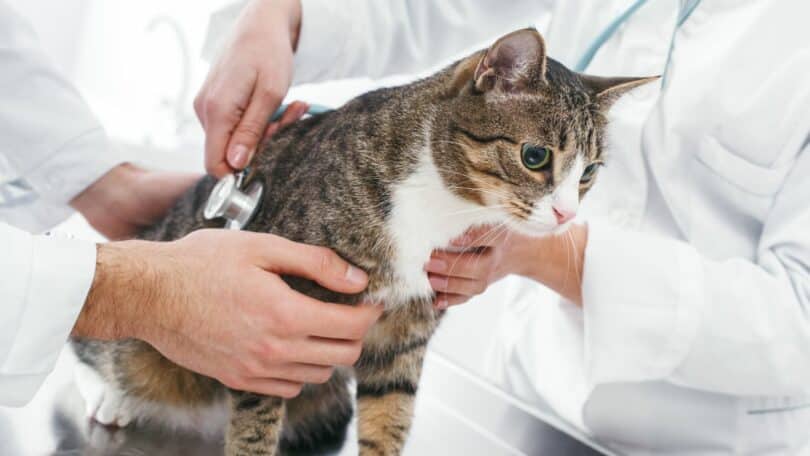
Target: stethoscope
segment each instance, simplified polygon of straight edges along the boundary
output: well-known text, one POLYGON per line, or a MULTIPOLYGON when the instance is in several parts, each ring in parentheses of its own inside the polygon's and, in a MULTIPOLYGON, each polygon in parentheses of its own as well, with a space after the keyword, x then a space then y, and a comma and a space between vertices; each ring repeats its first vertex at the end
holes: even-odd
MULTIPOLYGON (((242 230, 251 220, 260 206, 264 193, 263 183, 255 181, 243 188, 249 171, 247 169, 226 176, 219 181, 212 190, 204 210, 205 220, 226 219, 226 229, 242 230)), ((604 45, 640 8, 650 0, 636 0, 619 16, 610 23, 594 40, 574 66, 575 71, 582 72, 588 67, 595 56, 604 45)), ((676 25, 674 29, 664 72, 664 85, 666 82, 666 74, 671 59, 675 33, 686 21, 702 0, 686 0, 680 11, 676 25)), ((329 110, 329 108, 314 105, 309 108, 308 115, 318 114, 329 110)), ((283 106, 274 114, 273 119, 278 119, 287 107, 283 106)))
MULTIPOLYGON (((261 204, 264 194, 264 183, 258 180, 245 184, 250 171, 248 167, 244 169, 225 176, 217 182, 211 191, 203 211, 204 218, 209 221, 225 219, 225 229, 236 230, 242 230, 251 221, 261 204)), ((331 110, 324 106, 316 105, 310 105, 307 115, 313 115, 322 113, 331 110)), ((278 120, 286 109, 288 105, 282 105, 271 118, 271 121, 278 120)))
MULTIPOLYGON (((608 40, 613 37, 620 27, 630 19, 639 9, 646 4, 650 0, 635 0, 625 11, 612 21, 608 25, 592 42, 574 66, 574 70, 581 73, 589 66, 595 56, 608 40)), ((683 5, 680 9, 676 25, 673 31, 664 72, 664 78, 662 78, 662 84, 666 84, 666 76, 671 60, 675 36, 677 32, 689 18, 702 0, 685 0, 683 5)))

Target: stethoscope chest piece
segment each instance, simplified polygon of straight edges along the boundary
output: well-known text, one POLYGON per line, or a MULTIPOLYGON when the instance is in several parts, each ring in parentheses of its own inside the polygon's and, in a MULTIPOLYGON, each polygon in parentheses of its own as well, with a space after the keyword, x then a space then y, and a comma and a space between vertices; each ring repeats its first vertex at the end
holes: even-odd
POLYGON ((221 179, 212 190, 204 209, 203 215, 206 220, 211 220, 222 218, 226 220, 225 228, 235 230, 241 230, 249 223, 260 205, 263 194, 263 186, 261 182, 253 182, 244 190, 240 189, 243 174, 238 175, 230 174, 221 179))

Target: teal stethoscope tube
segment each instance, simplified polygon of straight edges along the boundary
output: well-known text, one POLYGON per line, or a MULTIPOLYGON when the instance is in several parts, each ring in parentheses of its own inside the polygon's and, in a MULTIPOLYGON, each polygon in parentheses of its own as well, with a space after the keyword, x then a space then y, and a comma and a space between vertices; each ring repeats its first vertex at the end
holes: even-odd
POLYGON ((578 72, 583 72, 589 65, 596 54, 607 41, 616 33, 618 29, 634 15, 648 0, 636 0, 631 6, 618 17, 611 22, 594 40, 576 64, 574 70, 578 72))
MULTIPOLYGON (((307 114, 312 115, 320 114, 329 111, 333 109, 323 105, 314 104, 310 104, 307 114)), ((283 114, 286 110, 289 104, 285 104, 280 106, 276 112, 271 116, 270 120, 275 121, 279 119, 283 114)))
MULTIPOLYGON (((574 70, 578 72, 583 72, 590 64, 596 54, 607 41, 617 32, 619 28, 633 16, 640 8, 646 4, 650 0, 637 0, 632 4, 619 16, 610 23, 594 40, 574 66, 574 70)), ((675 35, 677 31, 688 19, 696 8, 700 4, 701 0, 686 0, 679 13, 678 20, 672 35, 666 64, 664 72, 665 75, 670 62, 675 35)))

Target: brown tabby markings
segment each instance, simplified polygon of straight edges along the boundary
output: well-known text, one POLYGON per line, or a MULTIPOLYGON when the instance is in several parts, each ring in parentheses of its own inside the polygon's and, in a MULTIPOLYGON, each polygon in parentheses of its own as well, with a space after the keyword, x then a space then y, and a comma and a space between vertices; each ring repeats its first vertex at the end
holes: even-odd
MULTIPOLYGON (((430 297, 404 282, 396 261, 400 255, 391 222, 396 191, 428 161, 434 165, 447 192, 480 208, 511 214, 514 223, 529 222, 537 202, 551 194, 566 177, 576 158, 588 164, 601 157, 607 109, 620 94, 651 79, 609 79, 578 75, 545 56, 544 42, 536 30, 519 30, 500 39, 488 50, 480 51, 429 78, 405 86, 374 91, 354 99, 336 111, 306 119, 280 132, 255 159, 250 180, 263 180, 267 197, 249 230, 275 233, 295 241, 327 246, 370 273, 369 294, 386 296, 387 311, 366 337, 361 358, 355 366, 361 455, 399 455, 408 434, 426 346, 442 315, 433 310, 430 297), (533 172, 521 164, 521 146, 526 143, 546 147, 553 152, 553 167, 533 172), (412 292, 406 299, 390 290, 412 292)), ((326 385, 307 385, 299 398, 288 400, 228 390, 231 417, 226 436, 226 455, 274 455, 279 451, 305 451, 339 447, 352 413, 347 381, 351 373, 339 368, 326 385)), ((115 342, 76 340, 73 345, 82 361, 96 368, 106 380, 131 398, 188 408, 218 403, 225 391, 217 382, 177 367, 144 342, 134 340, 115 342)), ((215 225, 204 221, 200 212, 215 181, 204 177, 161 222, 141 234, 142 239, 167 241, 179 238, 194 230, 215 225)), ((285 277, 292 288, 323 301, 356 305, 364 296, 336 294, 302 278, 285 277)), ((436 220, 423 220, 420 234, 430 236, 441 227, 436 220)), ((432 195, 414 193, 414 197, 430 205, 432 195)), ((590 182, 580 187, 580 196, 592 186, 590 182)))
POLYGON ((128 391, 134 395, 155 402, 164 403, 175 406, 189 406, 196 407, 209 406, 220 396, 221 386, 216 382, 209 378, 198 375, 173 363, 154 350, 147 350, 139 348, 131 351, 126 363, 121 365, 119 375, 127 379, 128 391), (173 378, 172 382, 166 382, 166 377, 173 378))

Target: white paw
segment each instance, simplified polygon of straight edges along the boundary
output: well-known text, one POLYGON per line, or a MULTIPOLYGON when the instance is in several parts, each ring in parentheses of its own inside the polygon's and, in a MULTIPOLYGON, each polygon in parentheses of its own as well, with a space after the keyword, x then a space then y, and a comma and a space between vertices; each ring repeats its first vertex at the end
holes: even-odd
POLYGON ((99 423, 108 426, 124 427, 131 423, 133 417, 130 412, 131 408, 129 402, 119 390, 106 382, 94 369, 80 362, 75 368, 74 375, 78 389, 84 400, 87 417, 93 419, 99 423))

